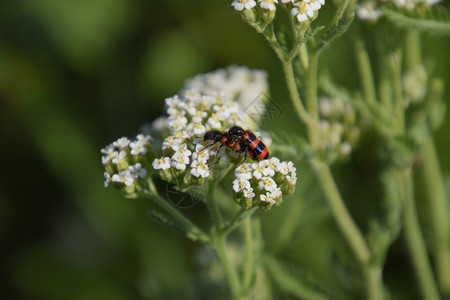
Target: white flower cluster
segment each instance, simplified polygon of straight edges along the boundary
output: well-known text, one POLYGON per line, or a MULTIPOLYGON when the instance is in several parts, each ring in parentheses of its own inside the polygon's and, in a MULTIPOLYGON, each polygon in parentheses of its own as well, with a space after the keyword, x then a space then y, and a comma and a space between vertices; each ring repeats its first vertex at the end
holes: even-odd
POLYGON ((442 1, 440 0, 369 0, 371 1, 366 1, 359 5, 357 9, 356 13, 359 19, 367 21, 375 21, 382 17, 383 13, 381 9, 379 9, 380 6, 386 3, 390 4, 394 4, 396 7, 408 10, 412 10, 419 6, 423 6, 427 7, 432 6, 442 1))
POLYGON ((126 193, 130 195, 141 188, 141 181, 139 180, 146 176, 147 172, 145 168, 146 160, 146 156, 150 147, 150 136, 148 135, 139 134, 133 141, 125 137, 119 139, 102 149, 101 148, 102 158, 102 163, 105 169, 104 175, 105 177, 105 187, 113 185, 119 188, 124 188, 126 193))
MULTIPOLYGON (((325 4, 325 0, 281 0, 282 3, 290 6, 292 15, 296 18, 298 22, 302 23, 310 20, 314 20, 317 16, 317 11, 325 4)), ((252 0, 234 0, 230 5, 237 11, 241 11, 253 9, 256 5, 256 1, 252 0)), ((276 9, 277 0, 258 0, 260 8, 264 10, 271 11, 275 11, 276 9)))
POLYGON ((188 80, 185 84, 185 89, 195 89, 203 95, 216 95, 219 91, 224 100, 229 101, 236 101, 244 110, 246 114, 256 122, 264 115, 266 109, 264 103, 267 99, 266 95, 268 92, 268 77, 266 72, 261 70, 254 70, 247 67, 234 65, 230 67, 203 74, 200 74, 188 80))
POLYGON ((431 6, 441 1, 442 0, 386 0, 383 2, 390 2, 397 6, 397 7, 409 9, 408 10, 414 9, 417 5, 431 6))
POLYGON ((320 149, 324 153, 330 153, 337 154, 338 159, 343 159, 347 157, 351 154, 352 148, 356 143, 360 135, 360 131, 356 124, 356 116, 354 108, 349 103, 344 103, 341 99, 325 97, 320 97, 319 102, 319 111, 321 119, 319 124, 321 138, 320 149))
POLYGON ((204 181, 203 179, 210 176, 210 166, 216 158, 217 151, 210 148, 204 149, 206 145, 202 145, 199 141, 207 131, 212 130, 222 131, 234 125, 249 128, 249 126, 244 118, 243 109, 237 102, 226 100, 222 93, 215 93, 215 95, 202 95, 195 89, 188 89, 180 96, 177 95, 166 99, 168 134, 162 141, 162 146, 163 156, 154 160, 152 164, 154 169, 158 171, 163 179, 167 181, 172 181, 177 180, 178 183, 193 184, 200 184, 204 181))
POLYGON ((383 15, 382 11, 377 7, 377 3, 374 1, 366 1, 359 5, 358 6, 356 12, 357 17, 362 20, 369 21, 375 21, 382 17, 383 15))
POLYGON ((234 170, 236 179, 233 182, 234 198, 242 207, 247 209, 255 205, 257 205, 266 211, 276 205, 280 205, 282 201, 282 195, 289 195, 294 192, 297 179, 296 170, 292 162, 282 162, 277 158, 273 157, 267 160, 262 160, 256 163, 244 163, 234 170))
POLYGON ((425 98, 427 91, 427 75, 426 71, 423 66, 419 65, 403 74, 402 82, 402 86, 404 94, 405 107, 409 106, 411 102, 412 103, 417 103, 421 102, 425 98))

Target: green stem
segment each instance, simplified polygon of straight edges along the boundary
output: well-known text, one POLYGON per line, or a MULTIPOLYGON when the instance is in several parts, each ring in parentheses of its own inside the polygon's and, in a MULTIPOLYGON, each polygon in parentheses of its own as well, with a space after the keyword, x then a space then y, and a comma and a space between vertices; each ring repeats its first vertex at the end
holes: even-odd
POLYGON ((207 202, 209 206, 211 212, 211 216, 213 221, 212 236, 212 242, 213 246, 216 251, 217 255, 223 266, 231 291, 235 299, 241 299, 241 288, 239 280, 237 274, 233 268, 231 263, 227 255, 226 250, 226 236, 224 233, 222 225, 222 218, 220 210, 215 195, 215 191, 217 182, 210 182, 209 184, 207 196, 207 202))
POLYGON ((253 255, 254 251, 253 241, 252 228, 252 223, 250 218, 246 218, 244 221, 244 232, 246 249, 245 250, 245 265, 244 270, 243 283, 244 291, 247 291, 250 287, 252 282, 254 271, 254 259, 253 255))
POLYGON ((301 64, 303 69, 307 69, 309 66, 309 58, 308 51, 306 45, 307 44, 302 44, 302 45, 299 50, 299 55, 301 64))
POLYGON ((370 252, 362 234, 351 217, 341 197, 334 180, 328 165, 321 161, 314 159, 312 162, 313 167, 317 175, 333 213, 335 219, 339 228, 347 241, 357 260, 363 265, 368 265, 370 258, 370 252))
POLYGON ((288 89, 290 96, 291 102, 299 118, 303 123, 308 124, 310 120, 310 117, 302 103, 300 95, 297 88, 295 77, 291 61, 290 63, 281 58, 283 65, 284 72, 288 89))
POLYGON ((422 169, 428 198, 427 202, 429 206, 435 239, 435 266, 439 285, 442 291, 446 293, 450 293, 450 239, 448 208, 448 204, 438 158, 433 138, 431 136, 424 144, 422 149, 423 159, 422 169))
POLYGON ((376 106, 377 102, 376 92, 374 79, 372 74, 373 74, 369 57, 368 53, 364 46, 364 44, 361 40, 357 39, 354 43, 355 53, 356 51, 356 57, 358 65, 364 97, 367 103, 372 107, 376 106))
POLYGON ((438 291, 430 263, 428 259, 426 247, 421 232, 416 210, 414 198, 414 190, 411 169, 409 168, 403 170, 401 174, 404 187, 404 227, 406 238, 414 267, 416 272, 423 298, 429 300, 435 300, 440 299, 438 291))
MULTIPOLYGON (((350 0, 344 0, 343 3, 340 3, 333 19, 332 24, 334 26, 338 26, 339 22, 342 18, 344 13, 348 6, 350 2, 350 0)), ((354 3, 353 6, 354 8, 354 3)), ((354 2, 353 0, 352 2, 354 2)))
POLYGON ((157 193, 153 183, 149 179, 149 187, 150 191, 146 191, 142 194, 152 200, 159 206, 164 210, 183 227, 189 237, 194 240, 198 240, 206 244, 211 244, 211 238, 202 230, 194 224, 165 199, 160 196, 157 193))
POLYGON ((366 273, 366 279, 368 291, 368 299, 376 300, 380 300, 384 299, 383 291, 382 276, 382 268, 379 266, 372 266, 367 268, 366 273))
POLYGON ((421 64, 421 44, 420 37, 419 33, 415 30, 410 30, 406 33, 405 54, 405 59, 406 65, 409 70, 413 69, 416 66, 421 64))
POLYGON ((308 137, 311 145, 313 149, 317 149, 319 142, 319 134, 317 133, 319 125, 318 98, 317 100, 317 79, 318 57, 318 52, 313 52, 309 58, 309 65, 306 77, 306 83, 305 87, 306 91, 306 100, 307 110, 310 117, 310 121, 308 125, 308 137))
POLYGON ((368 290, 368 299, 373 300, 379 300, 383 299, 383 288, 381 268, 370 265, 371 254, 364 238, 348 211, 341 197, 334 180, 328 165, 316 159, 311 162, 318 177, 339 228, 350 246, 350 247, 356 258, 363 268, 364 273, 368 290))
POLYGON ((394 129, 394 133, 405 133, 405 115, 404 117, 405 109, 405 105, 403 97, 402 84, 402 53, 399 49, 390 54, 389 58, 392 77, 392 83, 394 95, 394 114, 393 118, 396 122, 396 128, 394 129))

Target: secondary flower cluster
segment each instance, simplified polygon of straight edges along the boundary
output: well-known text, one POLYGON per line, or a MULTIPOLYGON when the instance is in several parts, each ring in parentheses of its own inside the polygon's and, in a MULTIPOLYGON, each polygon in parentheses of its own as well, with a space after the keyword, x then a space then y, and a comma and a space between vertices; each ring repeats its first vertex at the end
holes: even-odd
POLYGON ((233 101, 238 102, 248 116, 256 122, 263 116, 266 110, 264 103, 267 99, 266 95, 268 91, 268 77, 266 72, 261 70, 253 70, 243 66, 232 65, 230 67, 203 74, 200 74, 190 79, 188 79, 184 87, 186 89, 196 89, 201 95, 215 95, 220 91, 222 98, 226 101, 233 101))
POLYGON ((356 143, 360 135, 360 131, 356 123, 356 116, 354 108, 349 104, 344 102, 339 98, 320 97, 319 101, 320 125, 320 149, 323 155, 330 156, 331 154, 331 160, 338 159, 345 159, 351 154, 352 148, 356 143))
MULTIPOLYGON (((296 18, 298 22, 302 23, 308 21, 308 20, 312 21, 317 17, 318 11, 325 3, 325 0, 280 0, 282 4, 287 5, 291 10, 292 15, 296 18)), ((237 11, 242 11, 246 12, 246 17, 253 21, 255 15, 248 14, 248 11, 252 9, 258 5, 255 0, 234 0, 230 5, 237 11)), ((259 6, 262 11, 268 11, 273 12, 276 10, 276 6, 279 2, 276 0, 258 0, 259 6)), ((273 18, 273 14, 271 17, 273 18)))
POLYGON ((362 20, 369 21, 375 21, 382 17, 383 13, 380 7, 386 4, 392 4, 401 9, 412 10, 419 6, 426 7, 432 6, 442 1, 440 0, 370 0, 364 2, 360 4, 356 12, 357 16, 362 20))
POLYGON ((257 205, 265 210, 269 209, 274 205, 279 206, 282 201, 282 195, 289 195, 294 192, 297 179, 296 170, 292 162, 282 162, 277 158, 273 157, 268 160, 263 160, 256 163, 244 163, 234 170, 236 178, 233 182, 234 198, 236 202, 246 209, 257 205))
POLYGON ((150 149, 150 136, 148 135, 139 134, 136 138, 137 139, 132 141, 125 137, 119 139, 102 149, 101 148, 102 158, 102 163, 105 169, 104 175, 105 177, 105 187, 110 186, 111 185, 123 190, 127 196, 134 197, 136 192, 143 188, 143 183, 142 179, 146 176, 147 172, 145 168, 149 149, 150 149))

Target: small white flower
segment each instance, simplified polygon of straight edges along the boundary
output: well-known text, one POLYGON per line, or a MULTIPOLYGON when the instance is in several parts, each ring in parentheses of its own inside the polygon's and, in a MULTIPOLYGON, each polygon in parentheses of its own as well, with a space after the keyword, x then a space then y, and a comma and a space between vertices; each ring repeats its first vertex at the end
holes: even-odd
POLYGON ((254 198, 255 196, 255 194, 253 188, 249 187, 251 188, 243 189, 243 194, 245 198, 254 198))
POLYGON ((164 130, 168 129, 169 127, 168 122, 169 124, 169 118, 166 116, 160 116, 153 121, 150 126, 152 132, 161 132, 164 130))
POLYGON ((219 121, 223 121, 227 120, 230 116, 230 112, 229 110, 226 106, 220 105, 214 105, 213 108, 214 113, 216 117, 219 121))
POLYGON ((138 141, 145 143, 149 142, 152 139, 150 135, 138 134, 136 137, 138 141))
POLYGON ((262 177, 258 183, 258 186, 260 190, 273 191, 277 186, 274 180, 270 177, 262 177))
POLYGON ((252 164, 246 163, 241 165, 235 169, 235 174, 236 178, 244 178, 248 180, 249 180, 253 177, 252 174, 253 167, 252 164))
POLYGON ((186 125, 188 122, 187 118, 182 115, 177 115, 173 117, 170 117, 169 120, 169 125, 172 131, 181 131, 185 129, 186 125))
POLYGON ((189 156, 186 156, 178 152, 171 157, 171 166, 172 166, 179 170, 185 170, 186 168, 186 166, 189 162, 189 156))
POLYGON ((187 113, 191 116, 194 116, 196 114, 197 110, 197 105, 194 103, 189 103, 188 105, 187 103, 186 109, 187 113))
POLYGON ((253 0, 234 0, 231 4, 232 8, 233 6, 236 11, 241 11, 245 9, 250 9, 256 6, 256 2, 253 0))
POLYGON ((276 199, 281 199, 282 196, 282 192, 280 188, 278 187, 276 188, 270 193, 273 198, 276 199))
POLYGON ((273 197, 271 193, 265 193, 267 194, 262 194, 261 193, 260 198, 262 202, 266 202, 273 205, 274 204, 276 204, 276 200, 273 197))
POLYGON ((259 0, 259 4, 261 8, 266 9, 271 11, 276 9, 275 4, 279 2, 277 0, 259 0))
POLYGON ((188 138, 188 136, 185 130, 182 130, 178 131, 172 131, 172 136, 177 139, 181 140, 181 141, 187 138, 188 138))
POLYGON ((242 117, 246 115, 245 112, 240 112, 242 113, 238 115, 234 115, 230 116, 227 121, 229 124, 233 124, 233 126, 238 126, 244 128, 249 128, 250 126, 246 123, 244 122, 242 117))
POLYGON ((308 18, 312 18, 314 16, 314 12, 310 5, 304 2, 297 2, 293 4, 295 5, 294 6, 291 11, 291 14, 297 18, 298 22, 304 22, 308 20, 308 18))
POLYGON ((122 183, 126 185, 126 186, 130 186, 134 183, 134 179, 131 175, 130 171, 129 170, 126 170, 122 171, 117 174, 112 175, 112 178, 111 178, 113 182, 122 183))
POLYGON ((202 161, 194 160, 191 165, 191 169, 190 173, 194 176, 197 177, 201 177, 205 178, 209 176, 210 174, 210 170, 208 166, 205 161, 202 161))
POLYGON ((238 178, 233 181, 233 189, 236 193, 242 191, 242 190, 251 188, 250 182, 247 179, 243 178, 238 178))
POLYGON ((253 166, 254 171, 253 172, 253 176, 257 179, 261 179, 263 176, 267 163, 267 161, 263 160, 257 163, 254 163, 253 166))
POLYGON ((170 163, 171 161, 169 157, 162 157, 158 159, 155 159, 152 164, 153 168, 157 170, 162 169, 160 170, 165 170, 169 168, 170 168, 170 163))
POLYGON ((133 155, 145 154, 147 152, 147 148, 145 146, 144 142, 137 140, 139 141, 136 141, 130 142, 130 149, 131 149, 130 153, 133 155))
MULTIPOLYGON (((197 151, 192 154, 192 159, 195 160, 206 162, 210 157, 210 155, 208 151, 206 150, 202 151, 197 151)), ((205 148, 204 147, 200 145, 201 149, 205 148)))
POLYGON ((118 141, 113 142, 113 145, 117 148, 124 148, 128 147, 128 146, 130 142, 129 138, 123 137, 117 140, 118 141))
POLYGON ((271 177, 275 175, 275 171, 280 163, 280 160, 274 156, 267 161, 266 166, 264 170, 263 171, 263 175, 271 177))
POLYGON ((146 169, 143 169, 141 164, 140 163, 136 163, 136 164, 129 167, 129 170, 132 176, 132 177, 137 178, 144 178, 147 172, 146 169))
POLYGON ((187 104, 196 104, 200 102, 201 100, 202 95, 201 94, 197 89, 193 88, 192 88, 184 91, 184 99, 187 104))
POLYGON ((102 164, 105 166, 109 164, 111 160, 111 157, 104 155, 106 156, 102 156, 101 158, 102 160, 102 164))
POLYGON ((344 156, 348 156, 351 152, 352 151, 352 147, 350 143, 346 142, 344 142, 340 144, 339 151, 340 155, 344 156))
POLYGON ((288 175, 286 176, 286 180, 287 180, 289 184, 294 185, 296 184, 297 180, 297 178, 296 173, 291 174, 293 175, 288 175))
POLYGON ((175 96, 168 98, 165 99, 165 101, 167 108, 167 113, 170 115, 174 115, 180 112, 180 110, 184 109, 184 108, 186 104, 179 99, 178 95, 175 95, 175 96))
POLYGON ((193 153, 187 148, 187 144, 185 143, 181 144, 174 144, 172 147, 172 149, 176 151, 176 153, 177 153, 183 156, 189 156, 193 153))
POLYGON ((294 0, 281 0, 282 3, 290 3, 294 2, 294 0))
POLYGON ((169 136, 165 138, 162 145, 162 150, 165 150, 171 148, 175 145, 175 146, 181 143, 181 139, 176 138, 173 136, 169 136))
POLYGON ((213 129, 221 129, 222 124, 221 123, 217 117, 216 117, 214 113, 213 113, 211 117, 207 120, 207 124, 213 129))
POLYGON ((104 172, 105 182, 104 181, 104 186, 105 188, 110 184, 112 180, 110 174, 108 172, 104 172))
POLYGON ((324 6, 325 2, 324 0, 311 0, 309 3, 310 6, 313 11, 315 11, 319 10, 322 6, 323 4, 324 6))
POLYGON ((295 172, 295 167, 293 167, 293 163, 290 161, 288 162, 283 162, 278 165, 276 169, 277 172, 279 172, 284 175, 288 175, 290 173, 295 172))
POLYGON ((114 153, 115 149, 114 145, 111 144, 107 146, 106 147, 101 149, 101 153, 106 155, 107 156, 112 157, 113 155, 113 151, 114 153))
POLYGON ((204 119, 208 116, 208 113, 204 111, 197 111, 193 114, 192 115, 192 122, 195 123, 202 123, 204 119))
POLYGON ((187 127, 187 133, 190 137, 198 135, 203 135, 206 131, 206 130, 205 126, 200 123, 189 123, 187 127))
POLYGON ((114 150, 113 155, 112 162, 115 164, 119 164, 121 160, 125 159, 126 155, 126 152, 123 150, 119 151, 121 152, 115 151, 114 150))
POLYGON ((356 12, 357 17, 362 20, 371 21, 375 21, 382 17, 384 12, 380 11, 382 10, 376 9, 376 2, 372 1, 368 2, 365 2, 358 6, 356 12))

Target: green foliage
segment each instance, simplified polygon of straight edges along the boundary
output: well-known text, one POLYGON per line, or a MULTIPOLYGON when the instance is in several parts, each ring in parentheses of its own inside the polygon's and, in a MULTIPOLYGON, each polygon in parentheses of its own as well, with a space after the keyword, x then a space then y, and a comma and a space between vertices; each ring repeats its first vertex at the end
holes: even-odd
MULTIPOLYGON (((228 258, 245 292, 257 299, 374 299, 364 269, 382 268, 381 291, 388 298, 413 299, 421 291, 423 268, 431 270, 431 290, 435 284, 443 300, 450 295, 445 261, 450 245, 448 234, 450 157, 448 153, 450 118, 446 118, 446 108, 449 103, 448 40, 450 33, 448 3, 444 1, 428 10, 405 11, 386 6, 382 8, 386 20, 363 25, 354 21, 354 1, 328 1, 317 19, 306 29, 296 31, 289 9, 277 12, 274 29, 269 24, 270 16, 258 8, 259 33, 243 22, 228 5, 232 1, 152 1, 98 0, 94 1, 10 0, 3 3, 0 14, 0 134, 2 145, 4 178, 0 183, 0 199, 3 299, 230 299, 230 281, 217 257, 228 258), (272 211, 240 210, 234 204, 230 185, 215 185, 217 198, 230 200, 217 205, 224 214, 223 223, 209 233, 202 230, 212 224, 208 204, 200 200, 185 208, 174 207, 166 194, 152 202, 147 198, 123 199, 117 191, 103 188, 103 174, 99 150, 116 137, 134 135, 141 124, 160 116, 165 98, 177 93, 186 77, 232 64, 243 64, 268 70, 271 83, 271 97, 282 109, 282 114, 269 119, 265 125, 273 139, 271 155, 294 161, 300 176, 295 193, 272 211), (361 115, 367 130, 349 160, 340 162, 330 171, 328 162, 335 159, 316 155, 314 123, 306 123, 291 100, 291 91, 297 91, 308 116, 318 116, 313 94, 336 97, 353 106, 361 115), (399 102, 392 106, 394 99, 406 99, 402 80, 413 64, 404 42, 412 31, 430 37, 417 46, 419 62, 427 72, 424 97, 417 102, 399 102), (358 71, 354 40, 357 34, 369 59, 375 102, 369 103, 361 81, 366 78, 358 71), (425 234, 425 268, 417 263, 416 244, 410 242, 405 216, 418 236, 425 234), (213 238, 225 244, 224 234, 228 237, 223 252, 203 251, 213 238), (405 210, 405 200, 416 192, 418 209, 405 210), (342 210, 357 229, 350 235, 341 220, 342 210), (293 90, 285 82, 289 59, 293 67, 293 90), (241 229, 248 218, 252 218, 250 234, 241 229), (268 50, 277 43, 282 51, 274 55, 268 50), (394 106, 405 118, 401 127, 394 106), (393 57, 399 59, 393 67, 389 65, 393 57), (316 69, 309 64, 316 57, 316 69), (370 254, 365 262, 364 249, 370 254)), ((166 183, 156 182, 155 190, 166 191, 166 183)), ((203 189, 198 198, 207 198, 203 189)))
POLYGON ((425 34, 441 36, 448 37, 450 34, 450 17, 448 13, 449 12, 442 8, 431 9, 423 15, 413 14, 409 15, 391 8, 383 7, 383 12, 387 19, 397 26, 401 28, 408 29, 414 29, 419 31, 425 34))

